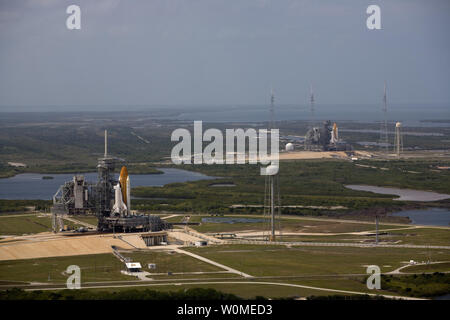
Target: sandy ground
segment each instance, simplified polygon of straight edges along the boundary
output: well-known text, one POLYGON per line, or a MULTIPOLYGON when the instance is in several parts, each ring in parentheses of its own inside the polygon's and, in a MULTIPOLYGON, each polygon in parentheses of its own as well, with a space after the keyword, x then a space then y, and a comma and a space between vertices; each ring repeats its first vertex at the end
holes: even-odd
MULTIPOLYGON (((69 256, 108 253, 112 252, 112 246, 127 250, 137 249, 173 249, 178 246, 163 246, 147 247, 139 234, 116 234, 115 238, 113 234, 99 235, 69 236, 57 235, 50 233, 42 233, 34 235, 12 237, 0 242, 0 260, 6 260, 29 259, 49 257, 69 256)), ((197 233, 190 230, 189 234, 180 230, 181 231, 169 231, 168 236, 179 240, 183 242, 193 243, 197 241, 201 241, 207 238, 212 242, 218 242, 221 241, 209 236, 196 237, 197 233)))
POLYGON ((180 231, 175 231, 169 231, 168 233, 168 237, 174 238, 180 241, 185 242, 191 242, 193 243, 197 241, 203 241, 203 239, 193 236, 195 235, 188 234, 184 232, 180 231))
MULTIPOLYGON (((44 237, 15 242, 5 243, 0 245, 0 260, 7 260, 26 259, 50 257, 81 255, 108 253, 112 252, 111 246, 116 246, 122 249, 133 249, 133 246, 117 238, 113 238, 113 235, 94 235, 90 236, 80 236, 66 237, 62 236, 52 237, 44 237)), ((138 235, 128 235, 123 237, 130 243, 138 247, 145 247, 145 243, 140 239, 138 235)))
POLYGON ((279 155, 280 160, 289 160, 310 159, 332 158, 343 158, 348 159, 348 157, 345 152, 339 151, 338 152, 334 151, 323 152, 303 151, 296 151, 292 152, 284 152, 279 155))

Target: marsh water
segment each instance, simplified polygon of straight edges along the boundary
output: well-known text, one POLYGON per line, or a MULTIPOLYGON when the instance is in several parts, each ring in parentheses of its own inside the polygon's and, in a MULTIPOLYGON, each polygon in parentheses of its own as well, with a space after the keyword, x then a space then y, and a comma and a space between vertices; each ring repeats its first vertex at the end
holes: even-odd
POLYGON ((446 208, 426 208, 428 209, 413 210, 409 210, 398 212, 392 214, 393 216, 408 217, 410 218, 412 224, 421 225, 446 226, 450 226, 450 210, 446 208))
MULTIPOLYGON (((50 200, 57 191, 60 185, 62 185, 67 181, 71 181, 75 174, 44 174, 27 173, 21 174, 9 178, 0 179, 0 199, 24 200, 31 199, 35 199, 50 200), (49 177, 53 179, 43 179, 44 176, 49 177)), ((164 174, 148 174, 130 175, 130 182, 132 187, 143 186, 163 186, 170 183, 212 179, 216 177, 211 177, 197 172, 193 172, 174 168, 158 168, 164 174)), ((97 172, 91 172, 89 173, 81 173, 88 182, 97 182, 97 172)))
POLYGON ((450 198, 450 194, 442 194, 434 192, 425 191, 409 189, 404 189, 388 187, 382 187, 366 185, 347 185, 344 187, 354 190, 371 192, 380 194, 393 195, 397 195, 400 197, 393 200, 408 201, 422 201, 420 202, 436 201, 450 198))

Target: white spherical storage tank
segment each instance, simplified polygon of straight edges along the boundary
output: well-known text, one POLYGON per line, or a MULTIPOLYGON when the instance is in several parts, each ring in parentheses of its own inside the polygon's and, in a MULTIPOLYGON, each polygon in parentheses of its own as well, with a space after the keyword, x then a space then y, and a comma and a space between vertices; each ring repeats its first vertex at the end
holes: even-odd
POLYGON ((291 143, 287 143, 285 147, 285 150, 288 151, 293 151, 294 149, 294 145, 291 143))

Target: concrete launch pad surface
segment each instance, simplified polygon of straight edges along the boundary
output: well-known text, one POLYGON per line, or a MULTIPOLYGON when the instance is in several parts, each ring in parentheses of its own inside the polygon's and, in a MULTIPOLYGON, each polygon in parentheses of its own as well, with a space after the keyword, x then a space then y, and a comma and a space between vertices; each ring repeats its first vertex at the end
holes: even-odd
POLYGON ((108 253, 112 252, 111 246, 115 246, 121 249, 127 249, 146 248, 144 241, 136 234, 122 235, 121 238, 115 237, 112 235, 99 235, 77 236, 68 237, 62 236, 54 236, 48 235, 40 237, 28 237, 20 241, 15 241, 4 243, 0 243, 0 260, 5 260, 28 259, 50 257, 79 255, 108 253))

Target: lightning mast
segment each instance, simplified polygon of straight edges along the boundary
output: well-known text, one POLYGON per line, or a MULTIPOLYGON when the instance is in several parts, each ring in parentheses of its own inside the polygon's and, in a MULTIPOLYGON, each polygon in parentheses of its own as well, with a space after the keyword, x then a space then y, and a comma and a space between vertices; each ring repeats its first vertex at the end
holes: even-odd
POLYGON ((309 102, 310 104, 310 109, 311 117, 308 124, 307 129, 307 133, 305 134, 304 149, 306 150, 310 150, 311 147, 306 136, 307 136, 308 132, 313 129, 314 125, 315 109, 315 99, 312 83, 310 86, 309 102))
MULTIPOLYGON (((275 241, 276 229, 281 229, 276 227, 278 222, 278 225, 281 217, 280 192, 279 187, 278 170, 280 170, 273 165, 269 165, 266 169, 267 173, 265 180, 265 185, 264 206, 263 210, 264 212, 264 216, 269 216, 270 226, 265 230, 270 229, 268 239, 270 241, 275 241), (276 173, 272 172, 276 170, 276 173)), ((272 132, 271 131, 274 127, 274 104, 275 98, 273 89, 271 89, 270 106, 270 118, 271 116, 269 127, 271 136, 272 132)))
POLYGON ((107 158, 107 130, 105 130, 104 135, 104 158, 107 158))
POLYGON ((384 118, 381 124, 380 135, 380 150, 384 151, 387 153, 389 149, 388 135, 387 116, 387 98, 386 81, 384 84, 383 106, 382 110, 384 118))
POLYGON ((272 129, 274 125, 274 92, 273 88, 271 88, 270 106, 270 120, 269 129, 272 129))

